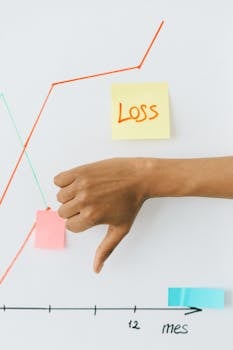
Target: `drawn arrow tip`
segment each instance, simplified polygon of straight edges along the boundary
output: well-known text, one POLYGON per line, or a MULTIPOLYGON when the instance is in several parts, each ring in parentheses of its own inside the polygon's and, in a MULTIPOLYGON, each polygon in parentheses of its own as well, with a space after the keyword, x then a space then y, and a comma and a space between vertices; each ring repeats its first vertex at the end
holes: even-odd
POLYGON ((189 307, 189 310, 191 311, 186 312, 185 315, 194 314, 192 313, 201 312, 203 311, 203 309, 195 307, 189 307))

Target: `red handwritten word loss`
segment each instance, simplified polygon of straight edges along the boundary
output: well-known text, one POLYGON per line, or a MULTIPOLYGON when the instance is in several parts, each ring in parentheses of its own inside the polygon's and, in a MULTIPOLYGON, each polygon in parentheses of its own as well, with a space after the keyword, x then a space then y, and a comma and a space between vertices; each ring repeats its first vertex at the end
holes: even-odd
POLYGON ((149 106, 145 104, 141 104, 140 106, 131 106, 127 111, 123 111, 123 106, 121 102, 120 101, 119 106, 118 123, 121 123, 129 120, 133 120, 137 122, 142 122, 146 120, 153 120, 159 116, 159 114, 157 110, 157 105, 151 105, 149 106))

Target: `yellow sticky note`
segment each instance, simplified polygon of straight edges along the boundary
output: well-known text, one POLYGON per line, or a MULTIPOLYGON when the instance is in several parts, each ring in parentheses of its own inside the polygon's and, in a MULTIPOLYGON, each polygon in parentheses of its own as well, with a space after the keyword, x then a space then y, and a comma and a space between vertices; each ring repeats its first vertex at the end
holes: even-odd
POLYGON ((168 93, 168 83, 125 83, 121 84, 112 84, 112 139, 149 139, 170 138, 169 100, 168 93))

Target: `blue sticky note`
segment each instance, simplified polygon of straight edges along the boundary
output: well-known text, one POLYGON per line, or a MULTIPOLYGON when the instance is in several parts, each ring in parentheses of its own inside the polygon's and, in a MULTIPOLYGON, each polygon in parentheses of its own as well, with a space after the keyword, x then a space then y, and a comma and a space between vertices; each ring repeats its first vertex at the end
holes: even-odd
POLYGON ((215 308, 220 309, 224 308, 224 289, 206 288, 168 288, 168 306, 179 306, 188 307, 211 308, 215 308))

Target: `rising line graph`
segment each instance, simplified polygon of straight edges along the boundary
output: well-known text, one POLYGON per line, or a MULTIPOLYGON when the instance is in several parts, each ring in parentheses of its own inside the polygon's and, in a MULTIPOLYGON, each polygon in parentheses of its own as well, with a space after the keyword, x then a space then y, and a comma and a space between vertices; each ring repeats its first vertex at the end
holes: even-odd
MULTIPOLYGON (((53 89, 59 85, 76 82, 78 81, 100 77, 139 69, 140 70, 143 66, 147 57, 161 30, 164 24, 164 20, 162 20, 155 33, 144 54, 139 63, 139 64, 114 70, 108 71, 77 77, 70 79, 60 81, 52 82, 46 95, 41 106, 30 131, 25 141, 26 142, 21 141, 22 148, 20 153, 7 182, 0 197, 0 208, 4 200, 15 176, 24 155, 28 158, 26 150, 41 118, 53 89)), ((0 283, 1 285, 15 264, 20 255, 24 249, 28 241, 32 235, 34 231, 35 223, 34 223, 25 238, 20 247, 11 261, 5 271, 0 277, 0 283)))

